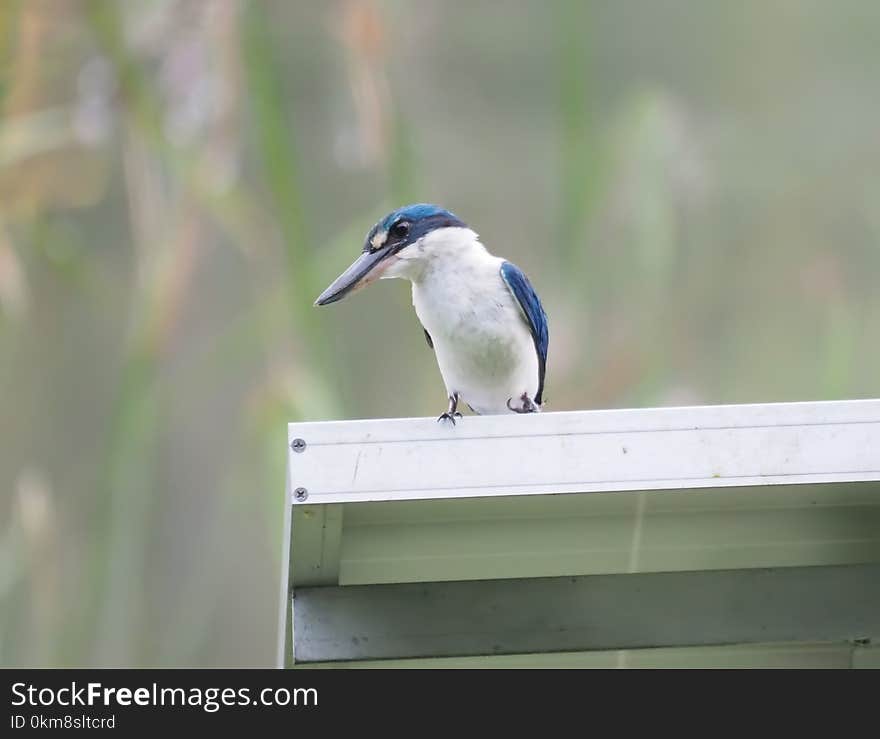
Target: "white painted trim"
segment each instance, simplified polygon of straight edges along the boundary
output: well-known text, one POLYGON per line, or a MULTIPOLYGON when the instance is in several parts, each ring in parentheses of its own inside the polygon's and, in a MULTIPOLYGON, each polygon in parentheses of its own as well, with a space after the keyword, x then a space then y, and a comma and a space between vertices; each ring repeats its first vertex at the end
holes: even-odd
POLYGON ((281 550, 280 590, 276 655, 276 668, 284 668, 287 663, 287 656, 292 640, 292 635, 287 632, 288 616, 291 610, 290 584, 290 555, 292 540, 292 514, 290 476, 290 469, 288 465, 285 498, 285 513, 283 525, 283 534, 281 550))
POLYGON ((880 481, 880 399, 842 401, 563 412, 462 418, 455 427, 430 418, 290 423, 287 439, 304 438, 307 448, 301 453, 289 452, 289 491, 302 486, 308 491, 307 504, 589 492, 864 481, 880 481))

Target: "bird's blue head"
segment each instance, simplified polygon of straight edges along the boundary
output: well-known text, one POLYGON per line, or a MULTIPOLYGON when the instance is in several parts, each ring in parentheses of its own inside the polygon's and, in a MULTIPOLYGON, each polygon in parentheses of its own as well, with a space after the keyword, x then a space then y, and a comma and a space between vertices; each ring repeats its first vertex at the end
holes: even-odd
POLYGON ((450 212, 437 205, 419 203, 404 206, 394 210, 374 225, 367 235, 362 252, 358 259, 329 286, 316 300, 315 305, 324 305, 338 301, 354 290, 378 279, 393 261, 397 253, 408 246, 415 243, 436 229, 452 227, 466 227, 465 223, 450 212))

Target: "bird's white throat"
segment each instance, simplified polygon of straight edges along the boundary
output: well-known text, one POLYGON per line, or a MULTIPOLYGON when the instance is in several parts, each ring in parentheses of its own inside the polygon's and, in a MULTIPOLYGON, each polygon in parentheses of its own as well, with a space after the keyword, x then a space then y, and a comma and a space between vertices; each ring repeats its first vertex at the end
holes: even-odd
POLYGON ((393 262, 383 272, 382 279, 397 278, 405 278, 417 284, 438 279, 455 279, 458 273, 466 275, 479 265, 484 265, 490 268, 501 260, 489 254, 474 231, 468 228, 456 227, 449 227, 435 230, 397 253, 393 262))

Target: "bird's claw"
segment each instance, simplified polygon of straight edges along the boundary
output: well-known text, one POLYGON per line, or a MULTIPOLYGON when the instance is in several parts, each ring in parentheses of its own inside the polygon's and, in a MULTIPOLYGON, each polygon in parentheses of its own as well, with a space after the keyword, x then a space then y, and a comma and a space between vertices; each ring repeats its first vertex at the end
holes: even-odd
POLYGON ((447 421, 451 421, 454 426, 456 423, 456 418, 461 418, 462 414, 459 412, 448 413, 450 412, 445 412, 439 416, 437 420, 438 423, 447 421))
POLYGON ((523 393, 519 398, 522 402, 522 406, 518 407, 512 406, 511 403, 512 398, 508 398, 507 405, 508 409, 514 412, 522 414, 523 413, 530 413, 537 412, 538 406, 529 397, 527 393, 523 393))

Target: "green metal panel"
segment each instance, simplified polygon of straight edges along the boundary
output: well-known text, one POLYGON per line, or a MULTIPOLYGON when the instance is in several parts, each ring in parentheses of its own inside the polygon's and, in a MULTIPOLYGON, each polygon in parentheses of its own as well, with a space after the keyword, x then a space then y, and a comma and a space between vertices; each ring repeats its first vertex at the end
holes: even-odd
POLYGON ((874 643, 856 645, 853 650, 852 667, 858 669, 880 669, 880 644, 874 643))
POLYGON ((325 505, 321 506, 302 506, 293 508, 291 559, 292 583, 297 586, 337 584, 339 576, 339 562, 343 515, 343 507, 339 505, 325 505))
POLYGON ((384 583, 762 567, 844 564, 880 561, 880 486, 876 483, 839 484, 635 493, 597 493, 557 496, 346 504, 339 574, 340 584, 384 583))
POLYGON ((297 588, 294 597, 295 657, 298 662, 561 652, 576 650, 630 649, 780 642, 824 641, 851 642, 880 635, 880 564, 657 573, 448 582, 297 588))

